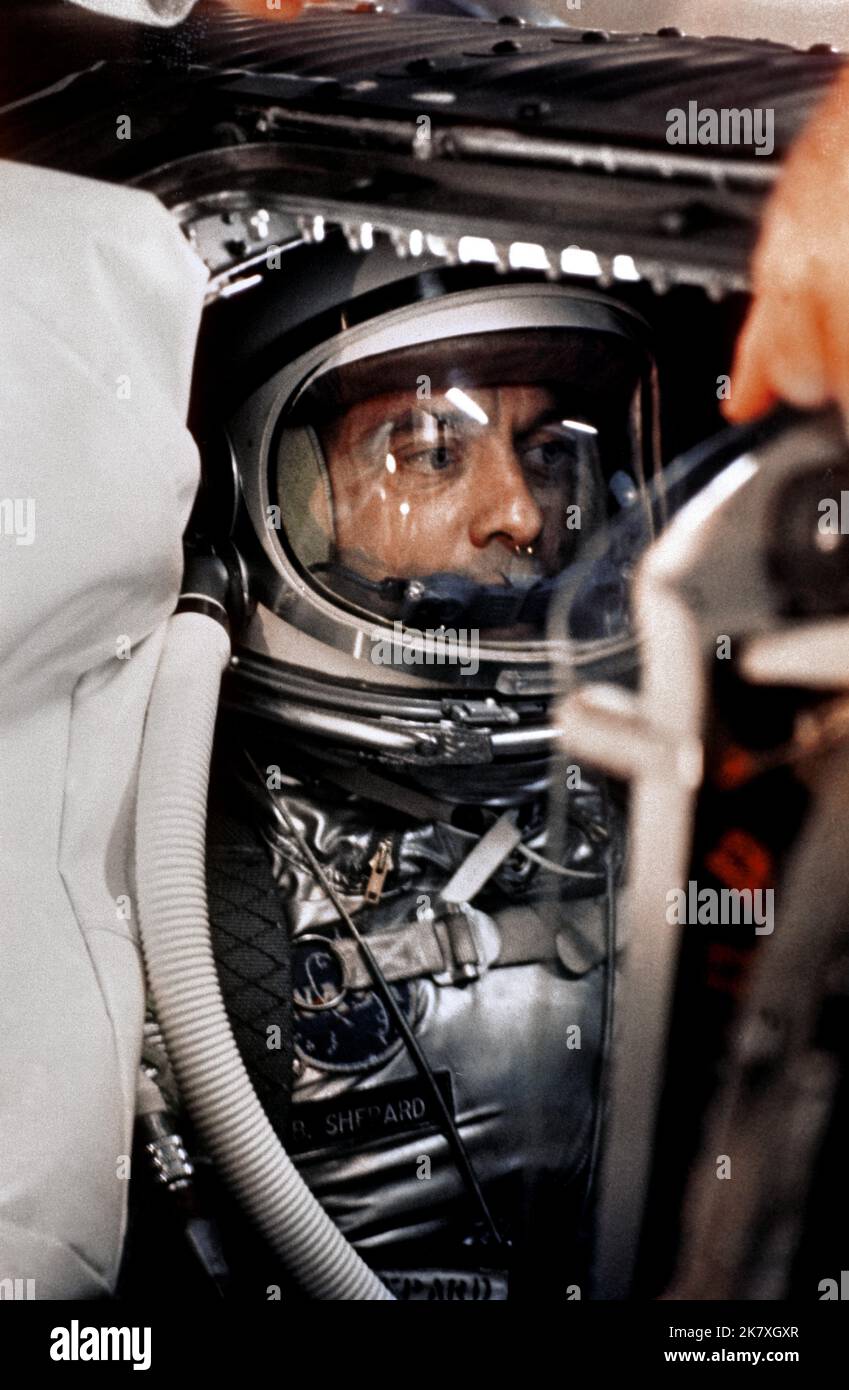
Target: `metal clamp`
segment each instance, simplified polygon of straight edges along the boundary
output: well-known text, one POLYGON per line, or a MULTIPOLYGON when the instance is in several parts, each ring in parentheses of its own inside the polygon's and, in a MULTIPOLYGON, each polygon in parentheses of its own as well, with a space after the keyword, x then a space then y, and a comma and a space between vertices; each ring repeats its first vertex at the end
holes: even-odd
POLYGON ((433 929, 442 950, 444 969, 432 975, 434 982, 440 985, 453 986, 480 978, 487 965, 486 959, 482 951, 472 922, 464 909, 465 904, 446 913, 433 924, 433 929))
POLYGON ((153 1113, 142 1117, 147 1137, 144 1147, 150 1156, 157 1181, 173 1192, 189 1187, 194 1174, 194 1167, 189 1157, 182 1138, 173 1128, 173 1118, 165 1113, 153 1113))

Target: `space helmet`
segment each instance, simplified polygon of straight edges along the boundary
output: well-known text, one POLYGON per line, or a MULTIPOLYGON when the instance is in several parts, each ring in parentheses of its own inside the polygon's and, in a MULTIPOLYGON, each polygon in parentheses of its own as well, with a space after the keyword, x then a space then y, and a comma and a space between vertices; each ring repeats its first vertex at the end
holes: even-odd
MULTIPOLYGON (((363 255, 331 235, 321 244, 293 246, 240 294, 207 312, 197 370, 204 385, 201 435, 205 477, 196 523, 236 557, 247 604, 222 696, 224 706, 284 728, 299 751, 375 769, 458 802, 510 806, 544 786, 549 745, 547 704, 555 683, 547 621, 554 594, 622 510, 646 511, 647 485, 659 466, 656 374, 646 323, 606 293, 524 272, 497 273, 491 266, 447 265, 437 255, 401 260, 387 240, 363 255)), ((584 638, 588 661, 605 648, 610 597, 588 596, 584 638)))

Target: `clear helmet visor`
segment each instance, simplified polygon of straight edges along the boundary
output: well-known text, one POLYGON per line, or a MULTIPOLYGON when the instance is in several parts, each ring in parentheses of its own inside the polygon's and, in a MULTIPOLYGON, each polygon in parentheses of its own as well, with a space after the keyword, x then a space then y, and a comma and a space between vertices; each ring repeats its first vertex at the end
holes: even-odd
POLYGON ((644 351, 624 334, 585 329, 543 327, 460 335, 342 361, 331 358, 304 383, 281 418, 271 472, 286 545, 300 570, 316 586, 367 617, 422 628, 462 624, 503 641, 542 638, 552 592, 616 515, 642 492, 645 472, 645 412, 652 367, 644 351))

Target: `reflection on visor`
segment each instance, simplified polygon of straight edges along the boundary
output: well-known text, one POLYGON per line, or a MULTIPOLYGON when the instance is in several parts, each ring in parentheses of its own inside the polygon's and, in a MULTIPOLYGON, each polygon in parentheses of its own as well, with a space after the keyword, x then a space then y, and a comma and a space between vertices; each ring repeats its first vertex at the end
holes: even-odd
MULTIPOLYGON (((640 498, 628 490, 628 481, 615 474, 609 484, 622 506, 622 511, 586 548, 579 562, 564 569, 551 596, 548 620, 549 633, 558 651, 558 664, 570 679, 604 679, 601 664, 613 655, 617 663, 617 678, 633 683, 639 664, 639 645, 644 635, 639 629, 634 614, 635 584, 646 551, 691 503, 709 488, 733 488, 756 467, 739 443, 738 430, 730 429, 694 448, 676 462, 667 466, 640 498), (630 654, 628 660, 620 659, 627 650, 630 654)), ((775 425, 762 421, 751 431, 764 430, 764 438, 775 425)))
MULTIPOLYGON (((310 423, 312 479, 293 480, 295 428, 288 432, 280 448, 278 488, 289 496, 287 533, 300 563, 329 590, 373 616, 430 626, 461 621, 508 638, 541 634, 554 581, 577 562, 589 538, 596 536, 623 501, 612 487, 612 474, 626 478, 634 494, 639 466, 631 436, 635 394, 633 369, 605 399, 614 420, 601 418, 598 396, 583 392, 595 409, 582 409, 574 382, 523 378, 521 356, 511 342, 513 381, 474 384, 468 370, 444 374, 439 387, 429 374, 413 375, 414 389, 380 389, 380 371, 374 371, 376 389, 347 400, 343 370, 336 373, 329 389, 313 393, 310 423), (301 525, 292 526, 292 497, 301 498, 301 525)), ((538 359, 525 365, 526 373, 541 371, 538 359)), ((429 349, 423 349, 420 364, 429 365, 429 349)))

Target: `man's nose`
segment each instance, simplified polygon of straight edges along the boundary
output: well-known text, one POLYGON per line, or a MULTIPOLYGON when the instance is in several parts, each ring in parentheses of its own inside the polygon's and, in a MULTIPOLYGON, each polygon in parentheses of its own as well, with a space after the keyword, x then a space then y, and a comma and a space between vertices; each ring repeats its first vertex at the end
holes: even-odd
POLYGON ((510 549, 520 546, 527 546, 537 539, 543 527, 543 514, 528 487, 521 464, 511 443, 490 438, 486 444, 481 466, 477 471, 473 506, 469 531, 471 542, 481 549, 498 538, 510 549))

